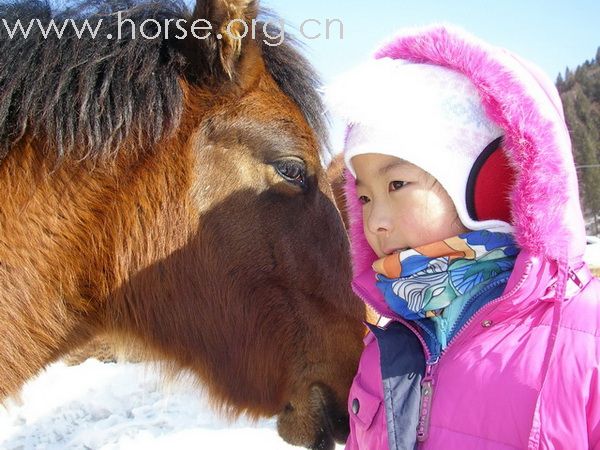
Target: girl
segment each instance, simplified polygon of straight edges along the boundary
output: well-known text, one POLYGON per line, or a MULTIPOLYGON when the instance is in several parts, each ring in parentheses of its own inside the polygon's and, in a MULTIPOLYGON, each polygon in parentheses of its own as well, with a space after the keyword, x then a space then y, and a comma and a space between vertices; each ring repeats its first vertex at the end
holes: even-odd
POLYGON ((346 186, 355 274, 354 291, 383 318, 364 339, 366 344, 348 400, 352 428, 346 449, 583 449, 600 447, 600 330, 600 286, 581 259, 586 241, 570 142, 557 90, 540 71, 518 57, 457 30, 439 27, 401 34, 376 52, 375 59, 341 77, 328 91, 330 104, 348 121, 344 158, 351 173, 346 186))

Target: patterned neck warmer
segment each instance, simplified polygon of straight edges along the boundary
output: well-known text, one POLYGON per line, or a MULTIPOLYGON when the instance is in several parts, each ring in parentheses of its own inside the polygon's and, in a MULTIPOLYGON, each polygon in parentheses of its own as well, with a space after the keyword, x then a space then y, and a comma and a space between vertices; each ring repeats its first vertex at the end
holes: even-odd
POLYGON ((481 230, 465 233, 448 239, 390 255, 376 261, 372 266, 377 273, 377 286, 382 292, 389 307, 405 319, 412 320, 438 317, 453 301, 470 299, 489 284, 508 280, 519 250, 515 243, 511 234, 481 230))

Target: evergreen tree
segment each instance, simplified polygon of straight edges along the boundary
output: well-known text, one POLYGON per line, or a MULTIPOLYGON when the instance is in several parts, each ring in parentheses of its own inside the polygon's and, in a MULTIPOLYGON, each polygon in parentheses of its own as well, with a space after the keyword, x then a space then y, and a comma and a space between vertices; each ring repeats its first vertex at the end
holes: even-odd
POLYGON ((591 232, 600 233, 600 87, 600 47, 594 60, 584 62, 574 70, 566 68, 564 78, 559 74, 556 83, 563 102, 565 117, 570 132, 573 145, 573 154, 578 170, 578 175, 582 207, 588 221, 593 220, 595 225, 591 232))
POLYGON ((568 66, 567 66, 565 70, 565 81, 569 81, 573 74, 572 73, 568 66))
POLYGON ((558 77, 557 75, 556 83, 555 83, 560 92, 564 86, 564 81, 561 73, 559 71, 558 77))
POLYGON ((598 216, 600 213, 600 169, 596 146, 589 134, 585 133, 581 145, 581 151, 585 165, 580 171, 580 175, 583 180, 584 190, 583 194, 584 198, 584 204, 590 213, 594 220, 595 228, 595 234, 599 234, 598 223, 598 216))

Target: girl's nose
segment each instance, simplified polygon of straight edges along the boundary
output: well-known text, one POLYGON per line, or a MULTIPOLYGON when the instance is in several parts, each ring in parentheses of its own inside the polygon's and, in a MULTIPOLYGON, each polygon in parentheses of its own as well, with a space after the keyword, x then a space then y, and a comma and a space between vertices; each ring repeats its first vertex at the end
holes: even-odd
POLYGON ((383 234, 388 233, 392 231, 393 225, 391 218, 391 212, 389 206, 382 202, 374 203, 369 214, 368 223, 369 231, 374 234, 383 234))

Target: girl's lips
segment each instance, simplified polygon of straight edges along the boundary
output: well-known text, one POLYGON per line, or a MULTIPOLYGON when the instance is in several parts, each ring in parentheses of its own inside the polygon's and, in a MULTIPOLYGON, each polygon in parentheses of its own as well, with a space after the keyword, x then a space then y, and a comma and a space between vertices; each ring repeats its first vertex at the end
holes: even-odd
POLYGON ((398 253, 408 249, 410 247, 406 247, 402 248, 397 248, 385 249, 383 250, 386 256, 387 256, 394 253, 398 253))

